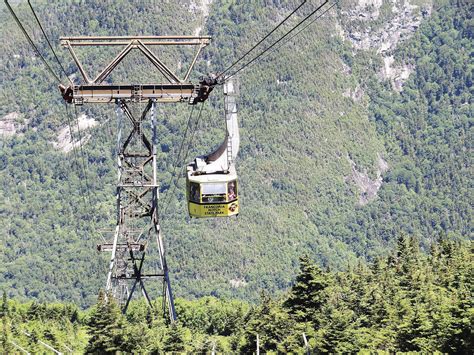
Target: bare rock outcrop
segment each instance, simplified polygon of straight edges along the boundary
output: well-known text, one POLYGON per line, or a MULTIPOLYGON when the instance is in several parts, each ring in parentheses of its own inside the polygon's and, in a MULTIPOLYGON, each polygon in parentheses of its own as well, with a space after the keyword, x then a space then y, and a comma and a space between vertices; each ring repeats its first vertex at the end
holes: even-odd
POLYGON ((229 282, 232 288, 238 288, 247 286, 248 283, 243 279, 242 279, 236 278, 238 279, 233 279, 229 280, 229 282))
POLYGON ((201 32, 203 27, 206 20, 209 15, 209 8, 213 1, 214 0, 194 0, 196 1, 191 1, 189 7, 189 11, 198 15, 201 16, 202 20, 202 24, 196 28, 195 27, 194 35, 196 36, 200 35, 201 32))
POLYGON ((63 127, 58 133, 57 142, 52 143, 55 148, 60 149, 67 154, 75 148, 85 144, 91 138, 90 134, 86 133, 87 129, 94 127, 99 123, 92 118, 88 118, 84 113, 78 117, 77 123, 72 127, 72 133, 69 126, 63 127), (81 140, 79 137, 79 129, 81 132, 81 140))
POLYGON ((376 197, 378 192, 382 185, 383 181, 383 174, 388 171, 389 167, 387 162, 384 160, 380 154, 378 154, 376 173, 376 178, 373 180, 370 178, 366 171, 359 171, 356 164, 353 160, 348 157, 352 170, 351 176, 347 179, 355 184, 359 191, 359 205, 363 206, 367 204, 371 201, 376 197))
POLYGON ((410 38, 418 28, 423 18, 431 14, 431 0, 424 0, 423 5, 415 5, 406 0, 359 0, 354 7, 349 7, 341 12, 344 24, 338 26, 339 32, 343 40, 349 41, 355 50, 375 50, 382 58, 384 64, 380 72, 380 78, 390 80, 394 90, 401 91, 404 83, 414 69, 413 66, 404 63, 396 65, 393 54, 399 43, 410 38))
POLYGON ((0 135, 5 136, 12 136, 16 134, 21 134, 20 132, 24 130, 30 121, 26 119, 22 121, 20 119, 20 112, 11 112, 0 118, 0 135))
POLYGON ((346 97, 350 98, 355 102, 359 102, 361 101, 363 97, 365 92, 364 91, 360 85, 357 85, 354 89, 350 88, 343 92, 343 96, 346 97))

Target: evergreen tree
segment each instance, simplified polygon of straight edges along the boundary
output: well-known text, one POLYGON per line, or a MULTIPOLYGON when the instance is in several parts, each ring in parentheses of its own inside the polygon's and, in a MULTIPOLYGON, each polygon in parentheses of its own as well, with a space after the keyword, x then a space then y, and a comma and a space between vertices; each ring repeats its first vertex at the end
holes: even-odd
POLYGON ((3 354, 10 354, 12 351, 12 345, 10 341, 10 334, 8 318, 5 316, 1 318, 2 324, 1 334, 0 341, 0 353, 3 354))
POLYGON ((284 353, 294 350, 299 347, 299 343, 295 339, 293 332, 296 327, 296 322, 290 317, 279 301, 274 301, 266 295, 262 295, 261 305, 255 309, 250 311, 250 317, 244 328, 243 335, 243 343, 239 349, 241 353, 250 353, 255 352, 257 333, 259 337, 260 350, 265 352, 272 351, 276 351, 284 353))
POLYGON ((42 315, 42 311, 41 306, 37 301, 33 301, 30 306, 27 312, 27 315, 28 319, 33 320, 40 319, 42 315))
POLYGON ((52 329, 46 329, 43 333, 44 341, 49 345, 56 349, 60 346, 57 335, 55 333, 52 329))
POLYGON ((147 310, 146 317, 146 321, 148 328, 150 328, 152 327, 154 318, 153 311, 152 307, 148 307, 147 310))
POLYGON ((308 256, 304 256, 300 258, 300 271, 287 299, 284 303, 284 307, 288 309, 290 314, 294 315, 295 319, 299 321, 312 321, 317 323, 317 320, 315 316, 327 299, 327 295, 324 291, 331 284, 329 274, 324 272, 310 260, 308 256))
POLYGON ((9 314, 9 310, 7 296, 5 291, 3 291, 2 299, 2 303, 0 307, 0 317, 2 324, 1 334, 0 341, 0 353, 9 354, 12 350, 12 344, 10 343, 9 314))
POLYGON ((474 288, 474 255, 472 247, 472 242, 464 244, 446 240, 441 240, 439 248, 442 251, 432 257, 432 264, 437 266, 440 271, 436 275, 438 286, 444 290, 445 295, 443 303, 437 306, 439 310, 444 310, 443 314, 438 317, 439 321, 435 324, 438 329, 438 337, 443 341, 439 343, 438 349, 444 352, 453 353, 470 353, 474 346, 473 338, 474 310, 474 303, 472 295, 472 291, 474 288))
POLYGON ((28 337, 28 349, 32 354, 40 353, 42 349, 42 347, 39 343, 39 338, 38 333, 36 329, 32 329, 28 337))
MULTIPOLYGON (((11 340, 32 353, 41 353, 47 351, 37 340, 42 340, 60 350, 66 345, 78 353, 113 353, 118 351, 130 353, 196 352, 210 352, 215 342, 215 351, 251 353, 256 351, 256 338, 258 333, 261 352, 304 353, 302 333, 304 332, 313 352, 343 352, 410 351, 470 354, 472 347, 473 302, 472 298, 474 261, 471 243, 461 243, 446 239, 433 247, 429 255, 425 254, 417 247, 416 239, 403 237, 398 247, 389 257, 378 259, 368 267, 361 264, 347 271, 324 275, 330 284, 315 296, 324 295, 324 302, 309 321, 297 320, 291 309, 283 306, 284 302, 263 296, 259 305, 248 311, 250 306, 241 302, 206 298, 193 301, 178 300, 177 304, 182 323, 166 328, 157 307, 152 311, 139 302, 132 302, 127 318, 122 317, 113 298, 106 302, 104 292, 100 293, 98 304, 90 314, 88 324, 89 340, 85 335, 82 312, 69 305, 47 304, 21 304, 15 300, 0 299, 0 353, 15 353, 11 340), (25 336, 24 331, 30 332, 32 336, 25 336)), ((291 302, 302 301, 311 304, 296 283, 301 301, 291 289, 291 302)), ((304 280, 315 280, 309 276, 304 280)))
POLYGON ((91 353, 114 353, 120 349, 121 337, 120 323, 121 317, 119 306, 112 296, 106 297, 105 291, 100 290, 98 298, 98 302, 96 308, 92 314, 88 324, 90 337, 88 344, 86 348, 86 352, 91 353))
POLYGON ((7 317, 9 312, 8 303, 8 301, 7 296, 5 291, 3 291, 2 300, 2 304, 0 308, 0 318, 7 317))
POLYGON ((355 322, 354 312, 344 306, 338 305, 330 304, 324 306, 323 313, 325 315, 321 324, 321 328, 318 332, 321 338, 320 343, 314 350, 318 352, 339 353, 352 353, 358 350, 357 345, 354 340, 357 326, 355 322))
POLYGON ((181 352, 185 350, 184 333, 182 326, 175 321, 168 329, 163 345, 163 351, 168 352, 181 352))
POLYGON ((145 321, 138 324, 130 324, 123 316, 118 326, 122 329, 122 333, 120 341, 120 347, 121 351, 128 353, 141 353, 146 352, 149 345, 149 330, 148 326, 145 321))
POLYGON ((72 313, 69 320, 70 320, 70 322, 74 324, 75 323, 79 321, 79 314, 77 308, 75 308, 72 313))

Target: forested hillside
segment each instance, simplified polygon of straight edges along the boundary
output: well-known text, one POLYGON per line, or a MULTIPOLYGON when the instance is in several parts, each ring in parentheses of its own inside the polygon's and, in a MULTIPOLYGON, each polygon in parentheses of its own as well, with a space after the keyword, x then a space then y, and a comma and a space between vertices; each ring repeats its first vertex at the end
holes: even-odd
MULTIPOLYGON (((406 11, 405 1, 359 1, 345 0, 293 40, 240 74, 240 115, 242 144, 238 164, 242 210, 238 218, 223 220, 190 220, 186 213, 184 179, 180 179, 176 190, 169 184, 190 108, 163 105, 160 109, 160 165, 161 197, 170 203, 162 220, 172 281, 177 296, 189 299, 210 295, 257 301, 262 290, 272 295, 290 287, 297 272, 299 256, 304 255, 321 267, 341 271, 390 253, 403 233, 419 238, 422 250, 428 252, 432 241, 441 236, 447 240, 468 240, 472 231, 472 178, 470 172, 473 106, 472 99, 472 4, 461 1, 413 1, 407 11, 417 20, 389 50, 378 50, 374 39, 364 47, 358 38, 374 33, 383 37, 406 11), (388 63, 410 74, 397 81, 381 72, 388 63)), ((86 308, 95 302, 99 288, 105 284, 106 257, 94 252, 104 230, 114 226, 115 143, 116 128, 113 107, 79 107, 76 113, 94 119, 98 125, 82 130, 84 162, 80 150, 65 152, 55 142, 75 114, 73 107, 67 112, 57 90, 2 4, 0 36, 1 91, 0 122, 13 121, 14 133, 1 132, 0 167, 0 287, 16 300, 69 301, 86 308)), ((162 2, 38 1, 36 8, 70 76, 79 74, 57 39, 63 35, 192 34, 196 31, 213 36, 213 43, 205 50, 194 77, 221 70, 259 39, 296 6, 296 1, 226 1, 214 0, 206 10, 191 1, 162 2)), ((189 159, 212 150, 223 138, 222 94, 216 89, 202 116, 190 147, 189 159)), ((134 58, 120 67, 116 81, 131 75, 138 80, 151 79, 147 70, 134 58)), ((93 72, 112 56, 113 52, 84 51, 81 58, 93 72)), ((44 52, 48 49, 24 2, 16 8, 44 52)), ((394 340, 402 330, 396 329, 371 348, 395 349, 413 349, 394 340)), ((189 59, 189 53, 162 53, 174 66, 189 59)), ((326 315, 350 325, 348 312, 326 315)), ((246 347, 251 333, 243 333, 234 347, 246 347)), ((420 350, 444 349, 443 345, 417 345, 420 350)), ((323 341, 324 335, 312 334, 314 342, 323 341)), ((316 6, 313 1, 299 18, 316 6)), ((368 329, 380 320, 371 319, 368 329)), ((353 350, 346 348, 330 348, 334 351, 353 350)))
POLYGON ((98 305, 83 312, 72 304, 41 304, 34 302, 24 304, 4 298, 0 305, 0 351, 10 353, 22 347, 33 354, 48 350, 40 341, 62 352, 114 353, 119 350, 128 353, 157 353, 174 352, 207 353, 213 350, 219 353, 255 353, 258 334, 261 351, 267 353, 339 353, 366 351, 406 352, 411 351, 470 354, 472 349, 472 326, 474 319, 471 291, 473 286, 473 262, 472 245, 441 240, 433 244, 428 255, 420 251, 416 238, 399 237, 395 252, 366 266, 362 264, 343 272, 332 272, 320 268, 306 256, 302 257, 296 282, 285 297, 272 298, 266 293, 262 294, 259 304, 250 306, 247 302, 206 297, 194 301, 176 300, 180 323, 165 327, 160 312, 160 304, 152 311, 142 302, 133 303, 127 315, 122 316, 115 302, 104 302, 104 293, 99 295, 98 305), (303 333, 309 343, 305 349, 303 333))

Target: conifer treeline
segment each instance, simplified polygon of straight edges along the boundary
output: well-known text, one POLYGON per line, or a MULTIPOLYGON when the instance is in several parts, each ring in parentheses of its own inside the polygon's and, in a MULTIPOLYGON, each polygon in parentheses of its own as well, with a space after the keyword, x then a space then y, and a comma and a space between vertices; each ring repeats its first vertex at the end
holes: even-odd
POLYGON ((263 293, 260 305, 251 305, 237 300, 223 300, 207 297, 194 301, 178 300, 177 306, 180 322, 168 327, 161 318, 160 305, 156 303, 154 312, 140 302, 132 303, 129 314, 122 316, 117 305, 112 302, 105 302, 105 295, 101 292, 96 306, 86 312, 78 311, 75 306, 56 304, 20 304, 4 297, 0 308, 2 329, 0 338, 2 351, 8 353, 20 346, 31 352, 44 351, 39 339, 63 352, 70 348, 77 352, 103 353, 126 352, 207 352, 214 351, 249 353, 255 352, 257 333, 261 352, 354 352, 363 350, 408 351, 467 353, 472 352, 472 330, 474 311, 472 299, 473 261, 472 244, 442 240, 434 244, 428 253, 421 252, 417 239, 402 237, 394 254, 344 272, 334 272, 320 268, 305 255, 300 261, 300 271, 292 288, 285 297, 274 299, 263 293), (309 343, 305 349, 303 333, 309 343))

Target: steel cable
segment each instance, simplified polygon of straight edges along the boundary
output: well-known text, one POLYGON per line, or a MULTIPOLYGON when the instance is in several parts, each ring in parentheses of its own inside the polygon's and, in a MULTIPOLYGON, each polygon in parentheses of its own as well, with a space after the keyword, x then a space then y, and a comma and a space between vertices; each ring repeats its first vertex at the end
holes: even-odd
POLYGON ((16 14, 13 10, 8 2, 8 0, 4 0, 5 3, 16 22, 27 39, 30 45, 43 62, 49 72, 54 78, 58 83, 61 83, 61 79, 59 77, 53 70, 34 43, 30 36, 28 34, 26 30, 23 26, 21 22, 18 18, 16 14))
POLYGON ((255 61, 254 64, 258 62, 258 61, 266 58, 270 55, 275 51, 279 49, 289 42, 309 27, 315 22, 322 17, 330 10, 336 5, 340 2, 338 1, 337 1, 332 4, 320 14, 316 17, 299 31, 285 41, 281 43, 278 47, 276 47, 271 50, 264 56, 255 61))
MULTIPOLYGON (((192 132, 191 134, 191 138, 189 141, 183 161, 186 162, 188 158, 190 148, 199 124, 201 118, 204 105, 202 102, 201 107, 192 132)), ((162 216, 165 216, 169 206, 175 190, 177 186, 178 185, 182 175, 180 174, 179 174, 177 179, 173 185, 172 191, 169 193, 169 197, 166 204, 163 206, 165 206, 162 213, 162 216)))
MULTIPOLYGON (((224 82, 231 78, 233 76, 234 76, 257 60, 263 55, 273 48, 273 47, 279 43, 305 22, 329 2, 329 0, 326 0, 314 10, 296 25, 292 28, 276 41, 248 62, 232 73, 225 78, 224 82)), ((221 84, 223 83, 222 81, 221 84)))
POLYGON ((259 41, 249 50, 242 56, 226 69, 220 73, 217 77, 218 78, 224 76, 224 74, 234 67, 236 65, 255 49, 258 46, 270 36, 279 28, 293 15, 308 1, 306 0, 305 0, 294 10, 284 19, 266 35, 259 41))
MULTIPOLYGON (((70 116, 69 109, 66 103, 65 102, 66 111, 66 115, 70 132, 70 135, 73 153, 74 163, 75 161, 76 166, 80 168, 78 161, 77 154, 74 144, 74 139, 72 126, 70 116)), ((87 205, 85 197, 82 183, 82 179, 79 177, 80 190, 79 191, 84 203, 84 207, 88 206, 87 205)), ((80 175, 80 171, 79 173, 78 175, 80 175)))
MULTIPOLYGON (((79 144, 82 160, 82 166, 86 187, 86 191, 88 196, 89 204, 89 206, 91 202, 90 193, 90 187, 87 176, 86 172, 87 170, 87 165, 85 161, 85 156, 82 145, 82 136, 80 126, 79 118, 77 114, 76 104, 75 106, 74 104, 74 114, 76 118, 76 122, 78 131, 79 139, 79 144)), ((89 156, 87 156, 87 163, 89 160, 89 156)))
POLYGON ((193 105, 189 116, 187 122, 186 128, 184 133, 183 136, 177 156, 173 165, 173 172, 168 182, 169 189, 171 189, 171 185, 176 174, 176 171, 180 162, 181 154, 186 139, 187 133, 191 125, 191 122, 195 106, 193 105))
POLYGON ((52 46, 50 41, 38 17, 30 1, 31 0, 28 0, 28 4, 35 18, 37 23, 42 31, 43 35, 47 42, 49 47, 51 50, 56 60, 65 76, 70 82, 72 85, 73 83, 72 81, 67 74, 65 69, 59 59, 55 51, 52 46))

